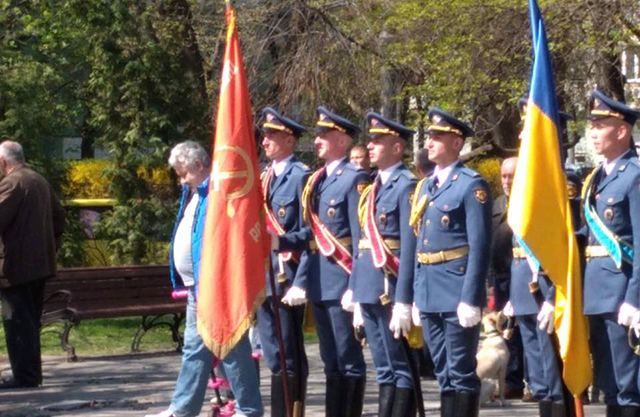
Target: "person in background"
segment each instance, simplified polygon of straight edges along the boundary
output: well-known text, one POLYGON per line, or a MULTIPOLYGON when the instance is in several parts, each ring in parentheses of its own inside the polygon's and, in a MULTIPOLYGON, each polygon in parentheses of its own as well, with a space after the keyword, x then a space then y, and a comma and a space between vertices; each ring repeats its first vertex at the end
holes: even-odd
POLYGON ((40 337, 40 324, 43 306, 45 282, 56 275, 56 253, 65 225, 63 208, 46 180, 26 165, 23 149, 19 143, 11 140, 4 140, 0 145, 0 173, 3 177, 0 181, 0 236, 4 247, 2 253, 3 262, 0 280, 0 299, 6 344, 13 377, 0 383, 0 389, 39 387, 42 383, 42 371, 40 337))
MULTIPOLYGON (((196 325, 197 317, 197 307, 198 281, 209 187, 209 179, 211 159, 209 155, 201 145, 192 141, 186 141, 176 145, 172 150, 168 161, 182 184, 182 191, 179 208, 170 246, 170 274, 174 288, 186 289, 188 293, 184 337, 184 344, 182 350, 182 362, 170 406, 161 412, 146 417, 193 417, 200 414, 213 364, 215 358, 198 333, 196 325)), ((233 350, 221 361, 224 372, 236 399, 235 416, 261 417, 263 413, 257 370, 252 357, 252 351, 247 332, 237 343, 233 350)))

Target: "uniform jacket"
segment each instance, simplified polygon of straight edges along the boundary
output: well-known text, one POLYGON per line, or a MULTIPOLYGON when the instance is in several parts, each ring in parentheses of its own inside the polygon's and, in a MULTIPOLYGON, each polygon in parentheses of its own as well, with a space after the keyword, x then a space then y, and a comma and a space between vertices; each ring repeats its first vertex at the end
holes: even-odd
MULTIPOLYGON (((349 163, 344 159, 329 176, 320 180, 315 189, 313 205, 320 220, 336 238, 352 238, 352 242, 357 242, 360 235, 360 229, 357 212, 359 197, 358 184, 366 184, 370 182, 368 174, 363 170, 349 163)), ((305 266, 307 279, 305 288, 308 300, 317 301, 339 300, 347 289, 349 276, 334 260, 323 256, 317 251, 310 251, 308 261, 305 266)), ((280 250, 303 249, 313 237, 308 224, 299 232, 290 233, 280 239, 280 250)), ((357 246, 351 245, 353 257, 357 258, 357 246)), ((299 268, 298 274, 306 273, 299 268)))
MULTIPOLYGON (((274 178, 271 183, 266 200, 278 222, 285 232, 300 232, 303 227, 303 222, 301 204, 301 195, 309 173, 308 167, 293 157, 288 162, 282 174, 274 178)), ((281 295, 285 289, 292 285, 302 288, 306 288, 306 273, 307 269, 305 265, 309 260, 305 249, 300 252, 300 264, 293 261, 284 262, 283 266, 287 281, 278 283, 278 276, 280 270, 277 253, 273 252, 271 256, 272 268, 276 285, 277 294, 281 295)), ((266 282, 267 296, 273 295, 267 271, 266 282)))
POLYGON ((478 173, 465 167, 460 161, 454 167, 446 181, 438 188, 432 189, 430 181, 425 181, 418 193, 418 199, 426 193, 429 201, 422 217, 416 245, 416 252, 434 252, 450 250, 468 245, 469 249, 468 255, 461 258, 437 264, 425 265, 416 261, 416 268, 414 280, 414 301, 419 310, 425 312, 455 312, 460 301, 478 307, 484 306, 486 294, 485 283, 489 265, 491 238, 491 210, 492 204, 488 184, 478 173))
POLYGON ((9 286, 15 286, 54 276, 56 272, 56 248, 64 228, 64 210, 46 180, 39 174, 25 166, 15 170, 0 180, 0 233, 4 246, 4 256, 3 275, 9 286))
MULTIPOLYGON (((197 187, 196 191, 199 195, 199 198, 194 215, 194 219, 192 227, 192 242, 191 251, 193 266, 194 280, 196 289, 199 277, 199 271, 201 256, 201 249, 203 242, 207 203, 209 187, 209 177, 197 187)), ((173 288, 180 288, 184 287, 182 279, 176 269, 173 257, 173 245, 178 226, 184 214, 184 212, 192 194, 188 185, 183 185, 181 195, 178 212, 174 226, 169 251, 170 276, 173 288)))
MULTIPOLYGON (((538 301, 529 290, 529 284, 532 279, 532 270, 525 258, 513 258, 511 266, 510 298, 509 299, 517 316, 536 314, 539 312, 539 301, 545 301, 555 306, 555 287, 549 278, 542 273, 538 275, 537 281, 541 297, 538 301)), ((518 246, 514 238, 514 247, 518 246)))
MULTIPOLYGON (((617 163, 611 173, 607 177, 602 166, 598 167, 594 177, 595 185, 595 206, 597 214, 606 226, 619 237, 632 245, 634 249, 633 265, 623 261, 621 269, 617 268, 610 256, 591 258, 586 261, 584 284, 584 314, 596 314, 617 312, 622 303, 626 302, 636 307, 640 307, 640 162, 631 152, 627 152, 617 163)), ((588 245, 600 245, 590 229, 585 225, 588 235, 588 245)))
MULTIPOLYGON (((411 208, 411 201, 416 183, 415 176, 402 164, 391 175, 385 184, 379 186, 376 193, 375 208, 376 225, 383 239, 392 239, 400 241, 400 249, 391 251, 400 259, 399 276, 388 276, 388 282, 389 286, 388 293, 392 301, 396 300, 409 305, 413 299, 413 290, 412 286, 415 254, 415 235, 409 223, 411 208)), ((374 267, 371 250, 360 250, 354 264, 350 285, 354 295, 354 301, 362 303, 375 304, 381 303, 379 297, 385 292, 384 285, 385 274, 383 269, 374 267)), ((361 239, 365 234, 361 233, 361 239)))

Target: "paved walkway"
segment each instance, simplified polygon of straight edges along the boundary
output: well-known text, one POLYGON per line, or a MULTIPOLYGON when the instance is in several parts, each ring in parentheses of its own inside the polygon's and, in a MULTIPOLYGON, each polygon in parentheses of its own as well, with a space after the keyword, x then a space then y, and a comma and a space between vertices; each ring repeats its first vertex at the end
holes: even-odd
MULTIPOLYGON (((136 354, 108 357, 81 358, 77 363, 67 363, 64 357, 44 357, 44 386, 38 389, 0 391, 0 417, 88 416, 95 417, 141 417, 148 413, 158 412, 168 407, 180 362, 179 353, 136 354)), ((309 345, 308 349, 311 373, 308 390, 307 417, 323 417, 324 391, 325 382, 319 357, 317 345, 309 345)), ((507 407, 487 407, 481 409, 480 417, 537 417, 537 404, 510 401, 507 407)), ((427 416, 439 416, 437 385, 435 381, 422 381, 427 416)), ((370 368, 364 410, 366 417, 376 416, 377 404, 377 389, 374 376, 370 368)), ((263 401, 266 407, 269 403, 269 375, 263 366, 261 370, 263 401)), ((585 417, 605 416, 604 407, 600 405, 585 406, 585 417)), ((6 358, 0 358, 0 370, 4 376, 10 373, 6 358)), ((200 416, 208 416, 208 411, 206 403, 200 416)), ((371 363, 367 350, 367 363, 371 363)), ((265 415, 269 416, 267 408, 265 415)))

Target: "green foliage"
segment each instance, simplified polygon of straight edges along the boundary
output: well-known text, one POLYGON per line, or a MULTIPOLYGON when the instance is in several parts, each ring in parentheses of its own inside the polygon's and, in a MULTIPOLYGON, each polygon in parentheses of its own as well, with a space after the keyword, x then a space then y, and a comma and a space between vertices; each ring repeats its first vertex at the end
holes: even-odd
POLYGON ((501 177, 500 171, 501 169, 501 161, 499 158, 491 157, 486 157, 482 158, 477 158, 465 164, 469 167, 478 172, 489 184, 491 195, 495 198, 502 194, 501 177))
POLYGON ((137 263, 145 264, 156 263, 165 263, 168 258, 166 245, 158 244, 158 242, 165 241, 170 237, 176 210, 176 203, 163 201, 155 197, 150 197, 145 200, 137 199, 128 200, 125 204, 114 207, 101 221, 97 226, 96 236, 101 239, 109 240, 109 251, 111 263, 115 265, 137 263))

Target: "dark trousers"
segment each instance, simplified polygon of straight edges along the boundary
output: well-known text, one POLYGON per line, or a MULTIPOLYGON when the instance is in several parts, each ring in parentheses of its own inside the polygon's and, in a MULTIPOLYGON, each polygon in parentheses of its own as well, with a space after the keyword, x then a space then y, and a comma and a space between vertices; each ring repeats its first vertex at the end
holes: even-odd
MULTIPOLYGON (((281 304, 278 309, 285 352, 286 367, 289 374, 298 374, 306 380, 308 374, 308 363, 304 348, 303 324, 305 311, 305 305, 291 307, 281 304)), ((268 297, 258 310, 258 329, 262 348, 267 366, 273 374, 281 374, 280 353, 280 348, 276 331, 275 316, 272 303, 272 297, 268 297)))
POLYGON ((29 283, 0 290, 0 301, 2 305, 2 316, 8 354, 14 378, 17 384, 27 386, 36 386, 42 384, 42 373, 40 343, 40 326, 43 302, 45 280, 38 280, 29 283))
POLYGON ((511 339, 507 340, 506 342, 510 355, 507 370, 506 381, 508 389, 516 390, 520 390, 524 389, 525 370, 524 367, 524 357, 522 341, 519 326, 515 326, 511 339))

